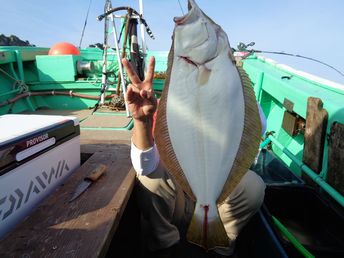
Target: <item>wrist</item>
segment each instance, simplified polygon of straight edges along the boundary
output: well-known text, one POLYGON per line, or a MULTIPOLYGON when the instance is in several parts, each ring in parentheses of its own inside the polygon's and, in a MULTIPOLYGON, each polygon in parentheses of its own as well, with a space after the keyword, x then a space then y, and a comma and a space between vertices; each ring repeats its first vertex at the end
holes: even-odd
POLYGON ((148 127, 151 126, 153 118, 151 117, 153 116, 144 116, 146 117, 137 118, 133 117, 134 123, 136 125, 144 127, 148 127))
POLYGON ((145 150, 153 146, 154 142, 152 134, 152 118, 150 117, 151 118, 146 117, 146 119, 134 119, 134 125, 132 139, 133 143, 140 149, 145 150))

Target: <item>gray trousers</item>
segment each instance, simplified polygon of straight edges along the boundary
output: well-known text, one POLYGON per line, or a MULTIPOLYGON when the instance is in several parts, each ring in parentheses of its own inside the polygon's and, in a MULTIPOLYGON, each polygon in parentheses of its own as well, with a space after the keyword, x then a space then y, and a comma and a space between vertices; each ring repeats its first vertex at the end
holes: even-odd
MULTIPOLYGON (((195 205, 173 181, 162 165, 160 163, 156 170, 147 176, 138 176, 138 183, 136 189, 136 195, 138 200, 138 204, 143 216, 143 220, 148 230, 147 242, 148 248, 152 251, 170 247, 179 241, 185 235, 188 225, 191 220, 195 205)), ((244 176, 232 193, 228 197, 223 204, 218 206, 219 214, 224 226, 229 239, 229 247, 234 242, 242 228, 257 211, 263 202, 264 196, 265 185, 262 179, 250 169, 244 176)))

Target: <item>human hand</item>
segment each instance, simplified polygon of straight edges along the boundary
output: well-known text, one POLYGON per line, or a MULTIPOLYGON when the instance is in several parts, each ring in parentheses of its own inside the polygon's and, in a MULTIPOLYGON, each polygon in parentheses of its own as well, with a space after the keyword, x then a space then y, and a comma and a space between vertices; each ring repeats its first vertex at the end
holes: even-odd
POLYGON ((137 120, 144 121, 148 118, 152 118, 153 115, 156 110, 157 106, 157 101, 154 94, 153 86, 153 82, 155 63, 155 58, 151 56, 149 63, 147 73, 145 79, 141 81, 127 59, 122 59, 122 63, 127 72, 128 75, 131 82, 127 87, 126 100, 128 104, 129 110, 132 114, 132 117, 137 120))

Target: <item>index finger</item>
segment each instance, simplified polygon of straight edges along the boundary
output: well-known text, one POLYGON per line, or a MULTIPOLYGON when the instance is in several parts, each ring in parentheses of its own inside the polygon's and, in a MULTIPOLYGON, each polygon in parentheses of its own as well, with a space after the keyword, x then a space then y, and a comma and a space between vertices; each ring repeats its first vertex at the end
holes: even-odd
POLYGON ((154 76, 155 62, 155 58, 156 57, 152 56, 149 61, 149 63, 146 76, 145 81, 147 81, 151 83, 153 82, 154 76))
POLYGON ((141 81, 134 70, 133 69, 131 65, 127 59, 123 58, 122 61, 122 63, 125 69, 126 70, 130 80, 131 80, 132 84, 137 84, 141 83, 141 81))

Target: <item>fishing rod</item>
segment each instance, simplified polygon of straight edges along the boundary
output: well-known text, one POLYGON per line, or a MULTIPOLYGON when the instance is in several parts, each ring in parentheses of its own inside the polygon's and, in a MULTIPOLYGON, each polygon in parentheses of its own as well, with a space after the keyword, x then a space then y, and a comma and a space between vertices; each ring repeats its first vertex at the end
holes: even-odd
POLYGON ((90 0, 89 3, 89 4, 85 20, 84 25, 83 27, 81 36, 79 44, 79 49, 81 49, 82 42, 83 40, 84 34, 87 24, 89 13, 92 2, 92 0, 90 0))
POLYGON ((333 66, 322 61, 317 59, 301 55, 297 54, 288 53, 281 51, 271 51, 252 49, 247 49, 247 47, 254 46, 256 42, 252 42, 248 44, 245 44, 241 42, 238 45, 238 51, 245 51, 250 53, 260 53, 275 54, 289 56, 301 58, 316 62, 328 67, 340 74, 340 75, 344 77, 344 73, 338 69, 333 66))

